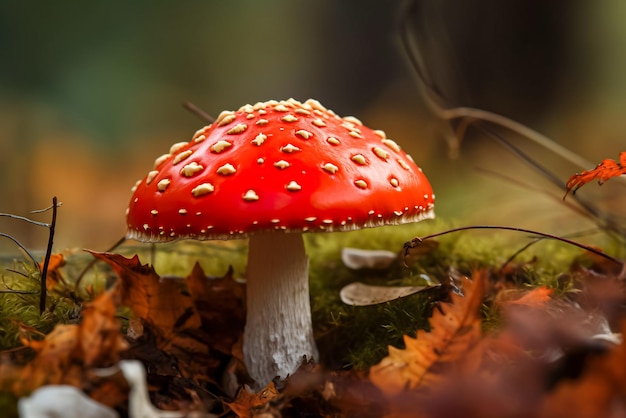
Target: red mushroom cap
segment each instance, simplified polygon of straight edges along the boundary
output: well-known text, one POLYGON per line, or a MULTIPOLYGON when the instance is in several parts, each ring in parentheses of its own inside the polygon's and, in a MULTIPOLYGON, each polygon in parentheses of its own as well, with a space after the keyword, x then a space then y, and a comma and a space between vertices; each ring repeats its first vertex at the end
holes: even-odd
POLYGON ((354 117, 340 117, 313 99, 303 103, 290 99, 285 101, 271 101, 244 106, 235 112, 223 111, 214 123, 197 131, 190 142, 174 144, 168 153, 156 159, 154 169, 136 184, 127 215, 128 237, 142 241, 167 241, 180 238, 203 239, 217 239, 240 238, 255 232, 275 230, 304 232, 351 230, 382 225, 412 222, 434 217, 434 196, 427 178, 408 155, 383 132, 369 129, 354 117))

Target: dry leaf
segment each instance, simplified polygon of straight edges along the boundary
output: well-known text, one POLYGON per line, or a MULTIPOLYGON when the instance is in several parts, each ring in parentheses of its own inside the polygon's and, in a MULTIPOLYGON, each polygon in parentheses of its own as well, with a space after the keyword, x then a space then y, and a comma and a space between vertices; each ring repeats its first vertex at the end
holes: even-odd
POLYGON ((451 368, 460 366, 460 360, 463 359, 464 367, 474 368, 478 365, 468 363, 468 352, 475 347, 481 337, 479 308, 482 301, 485 272, 477 272, 473 281, 463 278, 463 289, 465 296, 451 294, 452 303, 442 303, 439 310, 435 310, 429 322, 431 331, 418 330, 416 339, 405 335, 405 349, 389 347, 389 355, 370 369, 370 380, 387 395, 395 395, 406 389, 413 389, 431 384, 441 378, 441 373, 451 368))
MULTIPOLYGON (((66 262, 62 254, 51 254, 48 266, 46 280, 46 287, 48 291, 52 291, 59 283, 63 283, 63 277, 59 269, 64 266, 66 262)), ((43 262, 39 263, 41 268, 43 269, 44 264, 43 262)))
POLYGON ((190 275, 185 278, 187 288, 193 303, 200 316, 203 328, 207 334, 211 336, 211 346, 225 354, 232 354, 233 347, 242 334, 245 323, 246 314, 245 299, 245 286, 232 278, 232 268, 223 277, 207 278, 199 264, 196 263, 190 275))
POLYGON ((431 287, 421 286, 382 286, 370 285, 359 282, 354 282, 343 287, 340 292, 340 298, 344 304, 355 306, 365 306, 383 303, 411 295, 431 287))
POLYGON ((537 307, 544 306, 551 298, 552 292, 553 294, 553 289, 550 289, 544 286, 542 286, 526 292, 520 297, 516 299, 505 302, 512 305, 524 306, 537 307))
POLYGON ((571 176, 566 183, 566 193, 564 199, 571 190, 574 195, 578 189, 587 183, 593 180, 597 180, 600 185, 611 178, 626 174, 626 152, 621 152, 619 158, 619 163, 611 159, 605 159, 593 169, 584 171, 571 176))
MULTIPOLYGON (((590 417, 621 417, 626 416, 626 342, 622 341, 620 345, 613 348, 606 354, 590 360, 580 378, 576 380, 566 380, 560 383, 552 393, 546 397, 539 410, 539 417, 551 418, 590 417)), ((623 322, 622 335, 626 334, 626 322, 623 322)))
POLYGON ((12 364, 2 364, 0 370, 3 385, 11 384, 6 389, 19 396, 30 392, 41 386, 62 384, 83 387, 89 379, 88 374, 90 368, 107 367, 117 362, 120 354, 127 346, 120 334, 120 322, 115 316, 115 301, 117 289, 113 288, 99 296, 93 301, 85 305, 82 322, 77 325, 58 325, 42 340, 31 340, 32 333, 21 332, 22 343, 36 352, 35 357, 28 363, 22 367, 12 364))
POLYGON ((277 396, 278 396, 278 392, 273 382, 270 382, 266 387, 255 393, 247 386, 242 387, 238 393, 235 399, 232 403, 224 403, 240 418, 248 418, 252 416, 252 409, 257 408, 262 406, 277 396))
POLYGON ((202 321, 190 297, 186 291, 185 280, 176 277, 160 278, 151 266, 140 264, 137 255, 130 259, 117 254, 91 252, 94 256, 108 263, 118 275, 120 282, 121 303, 132 310, 134 314, 143 321, 143 339, 131 349, 132 355, 147 362, 158 375, 176 376, 179 372, 183 377, 199 381, 214 380, 206 374, 218 366, 211 359, 211 352, 208 342, 208 338, 201 330, 202 321))
POLYGON ((123 304, 129 307, 137 317, 130 324, 129 335, 134 337, 125 358, 139 359, 147 365, 149 384, 158 385, 159 391, 153 394, 156 406, 163 409, 179 409, 189 402, 190 393, 199 393, 209 398, 212 391, 218 389, 222 374, 231 358, 233 347, 242 334, 245 318, 244 302, 245 298, 243 285, 238 283, 228 274, 221 278, 208 278, 197 263, 188 278, 168 277, 159 277, 151 266, 140 264, 137 256, 129 259, 117 254, 105 253, 93 253, 94 256, 108 263, 118 275, 123 304), (211 385, 210 391, 206 385, 211 385))
POLYGON ((369 250, 347 247, 343 247, 341 253, 341 258, 344 265, 349 268, 355 270, 367 268, 380 270, 388 268, 390 265, 398 259, 398 253, 385 250, 369 250))

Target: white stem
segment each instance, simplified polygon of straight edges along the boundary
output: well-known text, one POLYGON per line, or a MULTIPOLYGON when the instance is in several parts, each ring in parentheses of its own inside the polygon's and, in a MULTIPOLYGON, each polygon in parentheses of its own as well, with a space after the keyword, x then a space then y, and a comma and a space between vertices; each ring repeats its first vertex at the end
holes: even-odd
POLYGON ((250 375, 261 389, 276 376, 282 379, 295 372, 304 359, 317 360, 318 354, 313 337, 308 280, 308 262, 301 234, 293 233, 267 233, 252 236, 249 241, 249 249, 247 273, 247 318, 244 333, 243 348, 244 362, 250 375))

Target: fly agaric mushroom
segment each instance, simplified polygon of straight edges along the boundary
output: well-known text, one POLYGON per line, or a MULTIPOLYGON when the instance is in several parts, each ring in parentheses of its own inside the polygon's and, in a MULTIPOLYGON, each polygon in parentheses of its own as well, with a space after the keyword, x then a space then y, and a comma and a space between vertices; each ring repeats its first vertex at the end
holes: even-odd
POLYGON ((199 240, 249 238, 249 250, 247 272, 247 316, 243 342, 244 362, 250 375, 261 388, 275 377, 285 378, 296 370, 304 359, 317 360, 318 354, 313 337, 308 286, 308 262, 301 233, 346 231, 391 224, 414 222, 434 217, 434 196, 429 182, 410 157, 382 131, 369 129, 354 117, 340 117, 311 98, 303 103, 290 99, 245 105, 235 112, 223 111, 213 124, 196 131, 191 141, 174 144, 167 153, 156 159, 153 170, 135 185, 127 216, 128 238, 146 242, 162 242, 177 239, 195 239, 199 240))

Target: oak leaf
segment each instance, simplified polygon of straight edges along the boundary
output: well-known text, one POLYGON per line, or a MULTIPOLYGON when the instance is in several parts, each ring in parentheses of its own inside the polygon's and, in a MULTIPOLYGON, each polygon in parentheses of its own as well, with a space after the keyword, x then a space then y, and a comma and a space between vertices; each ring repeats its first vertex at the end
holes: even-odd
POLYGON ((485 272, 477 272, 473 281, 463 277, 463 287, 464 297, 451 291, 451 303, 442 303, 429 320, 431 331, 418 330, 416 338, 404 336, 406 348, 402 349, 389 346, 389 355, 370 369, 370 380, 387 395, 396 395, 406 389, 414 389, 430 385, 440 380, 443 373, 451 368, 467 369, 475 369, 478 365, 476 360, 480 357, 468 355, 469 351, 476 347, 481 338, 481 323, 479 309, 482 302, 485 272))
POLYGON ((197 263, 187 278, 169 276, 160 278, 151 266, 141 264, 138 257, 128 258, 114 253, 91 253, 110 265, 118 276, 121 293, 122 304, 128 307, 135 316, 130 319, 127 332, 131 345, 125 356, 143 361, 149 371, 148 381, 160 386, 159 393, 168 393, 167 398, 155 394, 155 403, 162 408, 178 408, 177 401, 187 402, 190 392, 207 393, 205 384, 219 388, 222 375, 233 355, 233 348, 242 335, 245 318, 244 296, 244 286, 233 279, 230 271, 224 277, 208 278, 197 263))

